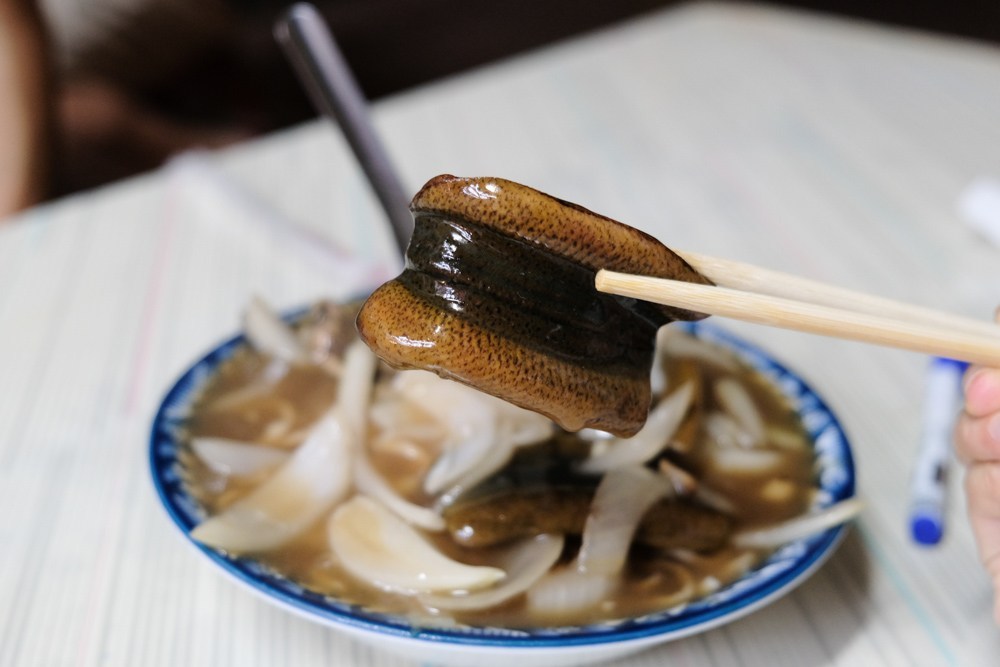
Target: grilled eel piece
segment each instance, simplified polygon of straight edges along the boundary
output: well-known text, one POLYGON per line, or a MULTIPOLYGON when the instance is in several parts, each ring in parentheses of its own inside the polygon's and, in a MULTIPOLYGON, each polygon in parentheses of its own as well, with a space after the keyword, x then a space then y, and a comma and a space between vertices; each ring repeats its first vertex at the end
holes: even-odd
POLYGON ((634 435, 645 422, 651 398, 649 380, 657 328, 671 321, 700 319, 702 314, 599 293, 594 289, 594 276, 599 268, 706 284, 710 282, 672 251, 644 232, 528 187, 498 178, 463 178, 443 174, 429 181, 410 203, 416 221, 402 274, 377 289, 362 307, 357 320, 360 335, 379 357, 396 368, 423 368, 474 387, 515 404, 542 413, 572 432, 589 426, 625 437, 634 435))

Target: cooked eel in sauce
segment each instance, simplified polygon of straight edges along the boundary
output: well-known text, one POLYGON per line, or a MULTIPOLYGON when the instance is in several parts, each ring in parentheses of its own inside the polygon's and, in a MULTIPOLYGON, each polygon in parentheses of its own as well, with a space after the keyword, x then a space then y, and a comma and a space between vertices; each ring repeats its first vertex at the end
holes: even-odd
POLYGON ((589 426, 626 437, 635 434, 645 422, 651 398, 649 379, 657 328, 675 319, 700 320, 701 314, 599 293, 593 287, 596 270, 603 269, 708 284, 708 280, 660 242, 641 231, 517 183, 495 178, 460 178, 444 174, 429 181, 410 203, 416 221, 402 274, 374 291, 358 315, 358 329, 363 339, 383 360, 398 368, 425 368, 549 417, 572 432, 589 426))
MULTIPOLYGON (((459 503, 445 510, 444 515, 448 530, 456 542, 469 547, 486 547, 540 534, 582 535, 595 489, 578 486, 567 486, 517 490, 459 503)), ((695 551, 712 551, 723 546, 731 535, 732 521, 722 514, 687 500, 671 498, 658 501, 644 516, 635 535, 636 542, 664 549, 680 548, 695 551)))

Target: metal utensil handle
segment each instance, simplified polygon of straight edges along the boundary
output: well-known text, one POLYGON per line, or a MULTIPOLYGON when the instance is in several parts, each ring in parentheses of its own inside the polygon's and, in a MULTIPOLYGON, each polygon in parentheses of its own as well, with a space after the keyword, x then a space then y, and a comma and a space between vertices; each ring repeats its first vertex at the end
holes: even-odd
POLYGON ((275 27, 275 37, 285 52, 316 107, 339 125, 387 215, 400 253, 404 252, 412 231, 413 221, 408 209, 409 198, 405 193, 395 169, 371 121, 367 102, 325 22, 314 6, 308 3, 297 3, 290 8, 275 27))

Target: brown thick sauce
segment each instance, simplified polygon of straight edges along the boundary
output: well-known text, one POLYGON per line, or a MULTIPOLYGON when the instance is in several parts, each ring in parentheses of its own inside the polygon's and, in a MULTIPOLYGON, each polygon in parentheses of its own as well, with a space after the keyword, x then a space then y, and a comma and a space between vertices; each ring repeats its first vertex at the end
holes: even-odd
MULTIPOLYGON (((676 383, 696 377, 699 412, 680 429, 687 441, 670 459, 694 473, 700 484, 728 501, 735 529, 778 521, 802 513, 807 508, 815 486, 812 451, 796 415, 766 379, 744 366, 738 376, 749 388, 770 429, 780 431, 782 443, 773 447, 785 453, 780 469, 761 473, 721 473, 712 466, 712 445, 702 417, 718 407, 711 388, 714 381, 730 373, 713 364, 682 358, 665 360, 666 376, 676 383)), ((522 596, 497 609, 457 617, 459 621, 473 624, 518 627, 585 622, 643 614, 677 604, 676 591, 690 584, 704 592, 735 579, 764 555, 724 547, 706 555, 691 552, 663 553, 644 547, 633 548, 619 592, 599 607, 576 619, 533 617, 527 613, 522 596)), ((284 414, 289 404, 296 410, 290 430, 305 428, 331 404, 337 391, 333 379, 316 368, 295 368, 267 397, 251 400, 240 410, 211 410, 217 399, 256 381, 266 365, 254 352, 243 349, 221 367, 209 384, 189 423, 190 434, 252 440, 260 436, 275 414, 284 414)), ((320 522, 304 535, 276 552, 251 556, 314 591, 382 611, 416 615, 419 623, 434 624, 434 612, 422 608, 412 597, 384 592, 345 573, 336 563, 326 544, 325 522, 320 522)), ((190 491, 209 513, 217 512, 251 489, 259 480, 226 480, 203 465, 189 450, 182 455, 190 491)), ((427 464, 375 452, 371 459, 382 474, 417 503, 430 500, 412 489, 427 464)), ((488 564, 494 551, 490 548, 474 549, 456 545, 445 533, 428 537, 445 552, 466 563, 488 564)), ((570 538, 564 560, 570 560, 579 541, 570 538)), ((578 436, 562 433, 560 440, 579 441, 578 436)), ((731 356, 730 352, 720 349, 717 354, 731 356)), ((393 372, 383 369, 383 378, 393 372)))

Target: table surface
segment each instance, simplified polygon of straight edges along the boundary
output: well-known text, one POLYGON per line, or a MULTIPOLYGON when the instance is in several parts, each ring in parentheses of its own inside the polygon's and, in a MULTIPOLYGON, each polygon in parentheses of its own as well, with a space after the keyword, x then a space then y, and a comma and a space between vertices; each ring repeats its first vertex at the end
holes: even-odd
MULTIPOLYGON (((346 297, 394 270, 398 260, 377 204, 336 128, 317 121, 217 153, 188 155, 155 173, 36 208, 0 228, 0 596, 0 665, 409 665, 272 606, 233 584, 185 545, 157 502, 146 467, 148 423, 166 388, 197 356, 237 329, 240 309, 256 293, 283 309, 324 297, 346 297)), ((410 190, 435 174, 496 175, 519 180, 642 228, 675 247, 726 257, 984 319, 1000 301, 996 275, 1000 251, 972 232, 956 211, 957 197, 974 178, 1000 174, 1000 52, 985 46, 762 7, 695 4, 669 10, 386 99, 374 107, 376 122, 410 190)), ((723 325, 770 350, 814 384, 838 413, 856 449, 860 493, 869 503, 854 531, 826 565, 790 595, 738 622, 622 660, 619 665, 996 665, 1000 634, 991 622, 989 585, 978 564, 955 474, 947 540, 934 550, 914 547, 906 528, 907 490, 919 433, 925 357, 912 353, 727 322, 723 325)))

